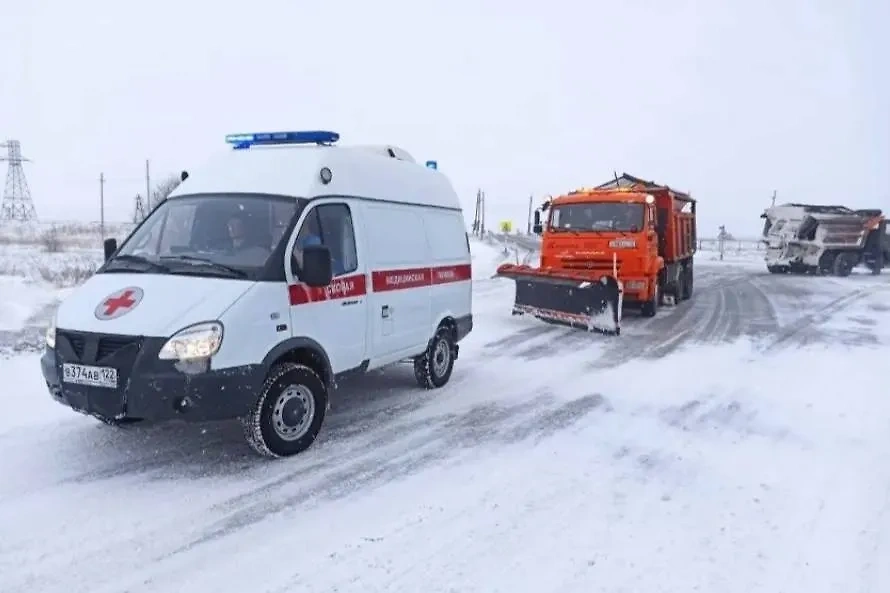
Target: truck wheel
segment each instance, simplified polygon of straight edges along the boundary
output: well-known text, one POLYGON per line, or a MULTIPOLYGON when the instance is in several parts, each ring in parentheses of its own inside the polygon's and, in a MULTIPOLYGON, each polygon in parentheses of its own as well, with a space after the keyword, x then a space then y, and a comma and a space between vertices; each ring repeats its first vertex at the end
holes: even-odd
POLYGON ((456 346, 450 328, 440 327, 424 353, 414 359, 414 372, 418 385, 426 389, 432 389, 444 386, 449 380, 453 370, 456 346))
POLYGON ((317 373, 308 366, 289 362, 274 365, 265 381, 259 397, 250 414, 242 419, 245 437, 252 449, 260 455, 279 458, 295 455, 309 448, 316 438, 324 421, 328 400, 327 388, 317 373))
POLYGON ((654 293, 651 299, 643 303, 641 307, 641 314, 645 317, 655 317, 661 298, 661 289, 660 285, 656 284, 654 293))
POLYGON ((690 261, 686 268, 684 270, 684 288, 682 297, 685 301, 692 297, 694 284, 694 271, 692 262, 690 261))
POLYGON ((878 251, 874 260, 870 268, 872 275, 880 275, 885 264, 885 259, 883 251, 878 251))
POLYGON ((832 266, 832 273, 836 276, 841 277, 845 277, 850 275, 854 266, 853 259, 849 254, 841 253, 836 256, 832 266))

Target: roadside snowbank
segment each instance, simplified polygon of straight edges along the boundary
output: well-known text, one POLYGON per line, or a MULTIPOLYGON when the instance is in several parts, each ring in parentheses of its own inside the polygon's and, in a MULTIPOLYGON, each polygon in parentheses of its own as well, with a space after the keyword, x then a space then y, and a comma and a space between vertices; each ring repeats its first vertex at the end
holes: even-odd
POLYGON ((56 291, 50 286, 43 283, 33 282, 21 277, 0 275, 0 330, 13 331, 19 331, 25 326, 35 313, 53 301, 56 291))

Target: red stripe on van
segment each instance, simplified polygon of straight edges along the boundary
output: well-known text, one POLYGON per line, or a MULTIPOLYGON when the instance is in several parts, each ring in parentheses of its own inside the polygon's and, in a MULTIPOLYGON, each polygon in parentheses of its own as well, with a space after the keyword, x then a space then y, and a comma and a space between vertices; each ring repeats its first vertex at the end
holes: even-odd
POLYGON ((470 264, 463 264, 465 265, 447 266, 432 268, 432 285, 456 282, 469 281, 472 277, 472 268, 470 264))
MULTIPOLYGON (((372 272, 372 291, 383 292, 466 281, 472 279, 472 267, 468 264, 461 265, 376 271, 372 272)), ((301 304, 358 297, 368 294, 367 283, 365 274, 357 274, 336 279, 329 286, 322 288, 312 288, 302 284, 288 285, 289 300, 292 306, 301 304)))
POLYGON ((444 266, 429 268, 419 268, 396 270, 374 271, 372 275, 372 286, 374 292, 382 292, 471 280, 472 273, 470 264, 451 266, 444 266))
POLYGON ((330 285, 322 288, 316 287, 309 287, 304 284, 288 285, 290 306, 308 303, 357 297, 367 294, 366 274, 362 273, 335 279, 330 285))

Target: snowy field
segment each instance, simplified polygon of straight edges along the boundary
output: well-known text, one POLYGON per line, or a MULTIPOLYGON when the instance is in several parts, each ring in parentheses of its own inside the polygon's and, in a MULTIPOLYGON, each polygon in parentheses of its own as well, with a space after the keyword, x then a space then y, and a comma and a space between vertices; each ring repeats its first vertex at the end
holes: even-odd
POLYGON ((98 265, 100 253, 83 244, 52 255, 18 243, 0 246, 0 395, 0 593, 230 592, 234 593, 347 592, 746 592, 890 592, 890 464, 890 403, 883 380, 890 343, 890 275, 819 278, 769 275, 755 251, 718 256, 705 248, 696 256, 695 298, 646 320, 629 311, 621 337, 605 337, 511 316, 512 282, 490 278, 500 261, 530 258, 522 242, 473 241, 475 329, 464 343, 449 386, 431 393, 417 388, 410 368, 397 367, 346 385, 333 397, 333 409, 315 447, 294 459, 269 462, 251 455, 236 423, 180 424, 113 429, 52 402, 43 384, 38 364, 41 330, 60 296, 79 280, 70 267, 98 265))

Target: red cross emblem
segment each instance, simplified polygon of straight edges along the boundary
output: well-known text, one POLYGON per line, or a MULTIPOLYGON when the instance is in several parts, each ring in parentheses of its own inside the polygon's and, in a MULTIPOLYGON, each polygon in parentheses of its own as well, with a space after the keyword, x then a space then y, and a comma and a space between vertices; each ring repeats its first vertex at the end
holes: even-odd
POLYGON ((129 287, 110 295, 99 304, 95 311, 95 316, 101 320, 107 320, 119 317, 131 311, 142 299, 143 293, 142 289, 135 287, 129 287))

